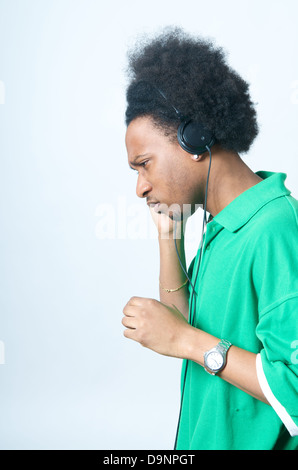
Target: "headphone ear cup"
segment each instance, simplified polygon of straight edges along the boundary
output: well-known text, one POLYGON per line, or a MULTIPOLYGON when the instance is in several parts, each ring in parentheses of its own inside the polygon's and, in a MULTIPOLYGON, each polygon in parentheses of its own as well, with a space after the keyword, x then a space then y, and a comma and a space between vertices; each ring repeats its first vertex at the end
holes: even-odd
POLYGON ((207 146, 210 148, 215 142, 215 140, 210 132, 200 124, 195 122, 191 120, 185 120, 180 123, 177 134, 178 141, 181 147, 187 152, 191 154, 199 154, 204 152, 207 150, 207 146))

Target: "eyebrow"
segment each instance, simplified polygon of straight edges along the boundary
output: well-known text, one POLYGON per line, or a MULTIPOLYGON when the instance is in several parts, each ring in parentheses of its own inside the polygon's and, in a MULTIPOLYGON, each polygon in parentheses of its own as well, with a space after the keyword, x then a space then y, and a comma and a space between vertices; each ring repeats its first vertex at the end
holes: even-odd
POLYGON ((136 156, 132 162, 129 162, 129 166, 131 169, 135 169, 131 166, 139 166, 139 163, 138 165, 137 160, 146 156, 150 154, 147 153, 145 154, 144 154, 136 156))

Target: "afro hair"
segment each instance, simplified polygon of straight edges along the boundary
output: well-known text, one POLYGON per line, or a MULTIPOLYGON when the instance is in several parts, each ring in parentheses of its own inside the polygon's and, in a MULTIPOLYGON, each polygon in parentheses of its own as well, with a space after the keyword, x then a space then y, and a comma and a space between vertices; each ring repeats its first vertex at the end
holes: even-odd
POLYGON ((203 38, 191 36, 178 27, 169 27, 152 39, 148 37, 137 43, 135 47, 128 52, 128 71, 129 82, 126 94, 127 104, 125 119, 127 127, 132 120, 138 117, 147 116, 172 140, 177 138, 177 129, 180 123, 179 117, 173 108, 178 109, 183 116, 200 123, 213 134, 215 140, 222 148, 239 153, 247 152, 258 133, 258 127, 255 110, 249 94, 249 85, 227 64, 224 51, 209 40, 203 38), (159 89, 166 97, 166 101, 160 94, 159 89))

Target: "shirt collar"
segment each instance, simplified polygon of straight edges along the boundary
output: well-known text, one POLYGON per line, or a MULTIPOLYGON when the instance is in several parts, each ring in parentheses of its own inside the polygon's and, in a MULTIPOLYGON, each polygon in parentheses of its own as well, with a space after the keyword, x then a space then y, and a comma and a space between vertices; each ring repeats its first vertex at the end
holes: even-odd
POLYGON ((285 173, 278 173, 263 171, 259 171, 255 173, 263 179, 263 180, 242 193, 237 197, 213 218, 213 220, 233 233, 244 225, 265 205, 271 201, 282 196, 290 195, 292 193, 285 187, 284 182, 287 176, 285 173))

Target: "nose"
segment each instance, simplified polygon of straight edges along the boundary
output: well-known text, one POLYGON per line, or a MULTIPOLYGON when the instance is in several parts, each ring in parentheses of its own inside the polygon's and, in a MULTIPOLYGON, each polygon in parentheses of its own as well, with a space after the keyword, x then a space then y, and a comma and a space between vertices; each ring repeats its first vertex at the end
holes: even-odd
POLYGON ((152 189, 152 185, 140 174, 139 173, 138 177, 136 189, 136 193, 138 197, 143 198, 147 196, 148 194, 152 189))

